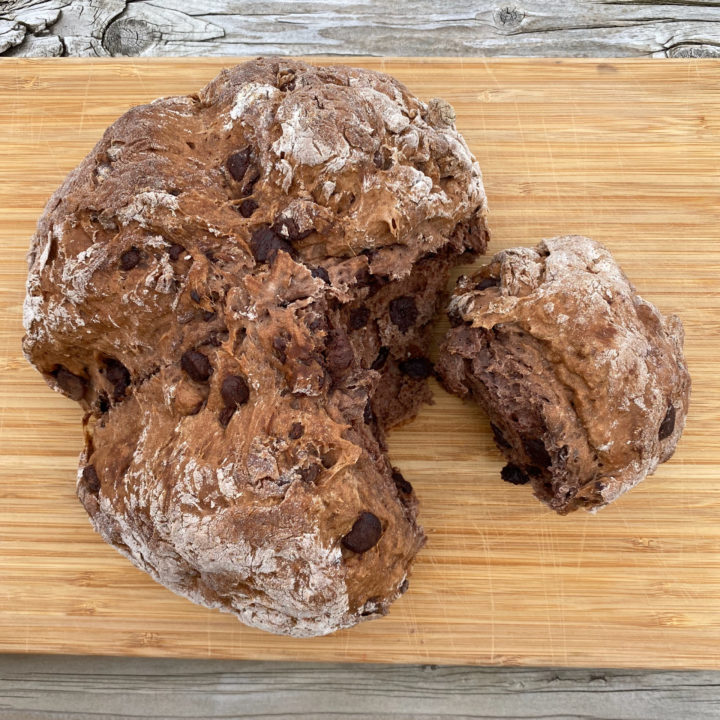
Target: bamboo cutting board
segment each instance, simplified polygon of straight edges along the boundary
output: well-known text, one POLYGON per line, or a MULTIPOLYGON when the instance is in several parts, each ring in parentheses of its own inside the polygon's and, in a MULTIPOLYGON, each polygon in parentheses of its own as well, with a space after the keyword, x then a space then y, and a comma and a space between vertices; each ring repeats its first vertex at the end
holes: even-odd
POLYGON ((435 389, 436 404, 391 437, 391 457, 417 489, 429 542, 415 566, 410 589, 385 618, 324 638, 301 640, 273 636, 241 626, 234 618, 198 607, 154 583, 96 536, 74 494, 75 462, 81 443, 80 412, 75 404, 51 392, 24 361, 19 348, 26 248, 47 197, 120 113, 136 103, 198 89, 229 61, 196 59, 98 62, 4 60, 0 71, 0 651, 396 662, 673 667, 720 667, 720 61, 551 61, 388 60, 351 58, 347 62, 392 72, 422 98, 442 95, 456 107, 458 124, 483 167, 491 210, 492 251, 564 233, 588 234, 609 246, 642 293, 665 311, 676 311, 685 322, 687 356, 693 379, 691 413, 676 455, 651 478, 598 515, 555 516, 531 497, 527 487, 511 487, 498 479, 502 463, 480 412, 435 389))

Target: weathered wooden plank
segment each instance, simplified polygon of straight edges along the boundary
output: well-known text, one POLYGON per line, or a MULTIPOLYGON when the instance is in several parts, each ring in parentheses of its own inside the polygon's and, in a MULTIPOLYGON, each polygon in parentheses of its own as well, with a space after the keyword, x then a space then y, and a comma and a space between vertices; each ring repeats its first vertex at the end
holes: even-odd
POLYGON ((314 664, 29 656, 0 656, 0 716, 5 720, 35 720, 97 718, 271 718, 279 720, 324 718, 378 720, 501 718, 537 718, 601 720, 714 720, 720 716, 720 672, 663 672, 611 670, 505 669, 417 666, 398 666, 314 664))
POLYGON ((49 47, 71 56, 138 55, 151 56, 297 54, 431 55, 468 56, 625 56, 716 57, 720 55, 720 7, 717 2, 690 0, 604 0, 551 0, 519 2, 447 0, 441 3, 431 0, 389 3, 384 0, 366 0, 360 4, 349 0, 282 1, 203 0, 196 2, 178 0, 7 0, 0 2, 0 54, 48 54, 49 47), (37 41, 45 36, 58 38, 52 46, 37 41))
POLYGON ((26 35, 26 27, 21 23, 5 19, 0 19, 0 53, 4 52, 10 49, 22 44, 26 35))
POLYGON ((5 55, 11 57, 60 57, 64 55, 67 47, 59 37, 52 35, 48 35, 34 36, 32 35, 26 38, 24 42, 17 46, 9 48, 5 55))

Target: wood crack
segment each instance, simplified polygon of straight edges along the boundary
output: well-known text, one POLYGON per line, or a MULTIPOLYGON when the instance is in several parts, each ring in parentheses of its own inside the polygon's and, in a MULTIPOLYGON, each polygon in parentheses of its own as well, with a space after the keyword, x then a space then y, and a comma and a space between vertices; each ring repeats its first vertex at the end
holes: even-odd
MULTIPOLYGON (((566 26, 550 27, 527 31, 536 34, 554 33, 563 32, 569 33, 578 31, 601 30, 634 27, 639 27, 651 25, 657 25, 678 22, 671 18, 652 18, 642 22, 624 21, 612 24, 605 24, 578 26, 566 26)), ((520 28, 518 31, 510 31, 510 34, 518 34, 524 32, 520 28)), ((703 22, 711 22, 709 21, 700 21, 703 22)))
POLYGON ((629 7, 634 5, 641 6, 648 6, 669 5, 681 7, 700 7, 705 8, 720 7, 720 2, 716 2, 712 0, 705 2, 701 0, 662 0, 662 2, 657 2, 657 0, 601 0, 601 4, 606 5, 615 5, 629 7))

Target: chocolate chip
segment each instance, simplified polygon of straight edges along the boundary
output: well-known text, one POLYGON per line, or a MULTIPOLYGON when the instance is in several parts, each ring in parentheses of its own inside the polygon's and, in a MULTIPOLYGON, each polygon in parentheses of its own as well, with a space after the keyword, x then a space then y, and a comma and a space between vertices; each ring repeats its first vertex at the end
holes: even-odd
POLYGON ((375 165, 378 169, 386 171, 392 167, 392 159, 387 149, 384 148, 375 152, 373 157, 373 161, 375 165))
POLYGON ((376 423, 377 419, 375 414, 373 410, 371 402, 368 400, 365 406, 363 416, 364 424, 368 425, 376 423))
POLYGON ((277 218, 270 227, 276 233, 285 239, 292 240, 293 236, 297 234, 297 226, 295 222, 292 218, 277 218))
POLYGON ((309 483, 314 482, 317 478, 321 471, 319 466, 316 463, 307 467, 300 468, 299 473, 302 480, 309 483))
POLYGON ((538 438, 523 438, 522 442, 525 450, 531 461, 536 465, 545 468, 549 467, 551 465, 552 461, 543 442, 538 438))
POLYGON ((273 339, 272 345, 276 355, 282 364, 286 363, 287 358, 286 350, 289 340, 284 337, 278 336, 273 339))
POLYGON ((177 261, 180 256, 185 250, 184 246, 177 244, 172 244, 168 249, 168 255, 172 261, 177 261))
POLYGON ((200 295, 195 289, 191 290, 190 295, 191 299, 196 303, 200 303, 202 299, 200 295))
POLYGON ((343 546, 350 551, 357 553, 363 553, 375 546, 378 542, 382 534, 382 527, 379 519, 371 512, 363 511, 353 525, 349 533, 344 536, 341 541, 343 546))
POLYGON ((371 369, 378 371, 382 369, 386 362, 389 355, 389 348, 385 346, 381 346, 377 356, 371 365, 371 369))
POLYGON ((351 330, 358 330, 363 328, 367 325, 370 315, 370 310, 365 307, 359 307, 351 310, 349 314, 349 326, 351 330))
POLYGON ((500 285, 500 278, 490 277, 484 278, 474 286, 474 289, 478 291, 482 291, 487 289, 491 287, 496 287, 500 285))
POLYGON ((408 495, 412 493, 413 491, 412 485, 407 481, 405 479, 401 472, 394 467, 392 473, 392 478, 398 490, 408 495))
POLYGON ((400 594, 404 594, 409 588, 409 580, 406 578, 401 584, 398 589, 398 590, 400 594))
POLYGON ((676 410, 674 406, 670 405, 660 426, 658 434, 659 440, 663 440, 671 436, 674 430, 676 415, 676 410))
POLYGON ((344 333, 340 334, 336 333, 330 339, 325 354, 328 368, 332 371, 341 371, 346 369, 351 365, 354 358, 354 352, 350 341, 344 333))
POLYGON ((82 399, 85 393, 86 387, 86 381, 81 377, 72 373, 61 365, 53 374, 60 388, 73 400, 78 401, 82 399))
POLYGON ((448 315, 450 326, 454 328, 458 327, 464 323, 463 319, 457 310, 453 309, 452 311, 448 312, 448 315))
POLYGON ((424 357, 417 357, 415 358, 411 358, 400 363, 398 367, 403 374, 415 380, 423 380, 433 374, 433 366, 430 360, 424 357))
POLYGON ((82 472, 82 477, 83 483, 87 491, 93 494, 97 494, 101 487, 101 483, 96 471, 94 465, 87 465, 82 472))
POLYGON ((236 408, 234 407, 224 407, 220 412, 218 418, 220 425, 224 428, 226 428, 235 412, 236 408))
POLYGON ((414 298, 409 296, 401 296, 391 301, 389 306, 390 320, 399 328, 401 332, 405 332, 414 325, 418 317, 418 312, 414 298))
POLYGON ((301 232, 300 232, 296 222, 293 218, 281 218, 272 225, 272 229, 279 235, 286 238, 291 242, 298 241, 305 238, 314 231, 311 229, 301 232))
POLYGON ((196 350, 187 350, 181 358, 181 367, 190 378, 198 382, 204 382, 208 380, 212 372, 212 368, 206 355, 196 350))
POLYGON ((490 426, 496 443, 500 448, 510 449, 511 447, 510 443, 508 443, 504 436, 498 427, 494 424, 490 422, 490 426))
MULTIPOLYGON (((215 319, 217 315, 214 311, 203 311, 202 316, 203 321, 209 322, 215 319)), ((218 346, 221 344, 218 339, 214 336, 212 336, 209 341, 212 345, 218 346)))
POLYGON ((323 266, 317 266, 311 269, 311 273, 312 277, 319 278, 323 280, 326 284, 330 284, 330 278, 328 272, 323 266))
POLYGON ((291 426, 288 435, 291 440, 296 440, 302 437, 304 433, 304 427, 302 423, 298 422, 294 422, 291 426))
POLYGON ((221 396, 226 407, 230 407, 235 408, 245 404, 249 398, 249 387, 246 381, 243 377, 236 375, 229 375, 224 378, 221 387, 221 396))
POLYGON ((130 384, 131 380, 130 374, 127 368, 118 360, 108 357, 105 361, 105 375, 110 384, 114 386, 113 393, 113 400, 117 402, 125 395, 127 389, 130 384))
POLYGON ((311 319, 307 322, 308 328, 314 333, 322 333, 328 331, 329 325, 326 315, 317 315, 311 319))
POLYGON ((242 181, 249 166, 251 161, 252 151, 251 147, 248 146, 243 149, 232 154, 227 158, 226 167, 229 173, 234 180, 238 182, 242 181))
POLYGON ((133 246, 121 255, 119 263, 121 270, 128 271, 136 267, 140 261, 141 256, 139 250, 133 246))
POLYGON ((268 263, 272 261, 279 251, 284 251, 291 255, 293 252, 293 247, 270 228, 266 226, 255 230, 252 235, 250 244, 253 255, 258 263, 268 263))
POLYGON ((514 485, 523 485, 529 482, 530 479, 526 473, 519 467, 512 464, 508 464, 502 469, 501 474, 502 479, 507 482, 514 485))
POLYGON ((259 206, 257 202, 252 198, 245 198, 240 204, 238 209, 240 214, 244 218, 248 218, 252 216, 252 215, 259 206))
POLYGON ((109 410, 110 404, 108 396, 104 393, 100 393, 98 397, 97 404, 98 409, 101 414, 105 413, 109 410))

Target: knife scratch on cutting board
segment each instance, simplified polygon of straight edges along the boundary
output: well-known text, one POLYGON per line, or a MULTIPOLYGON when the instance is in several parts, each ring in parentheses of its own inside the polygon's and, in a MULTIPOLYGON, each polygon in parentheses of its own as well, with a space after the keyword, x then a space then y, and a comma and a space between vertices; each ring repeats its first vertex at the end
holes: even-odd
POLYGON ((88 72, 83 99, 82 102, 80 112, 80 119, 78 127, 78 135, 83 132, 90 87, 93 77, 93 67, 91 64, 88 68, 88 72))
POLYGON ((490 626, 490 645, 489 652, 491 664, 495 662, 495 638, 496 634, 495 629, 496 616, 495 609, 495 594, 493 582, 493 566, 487 534, 484 528, 480 528, 477 522, 473 522, 473 527, 480 537, 482 543, 485 559, 486 577, 489 590, 488 596, 490 604, 490 610, 488 619, 490 626))
POLYGON ((545 144, 547 149, 547 156, 549 160, 549 165, 552 175, 552 182, 554 186, 556 198, 559 204, 562 202, 562 196, 559 185, 557 168, 548 131, 547 124, 543 118, 542 124, 543 136, 545 140, 545 144))
POLYGON ((550 517, 549 522, 553 523, 549 535, 549 548, 553 566, 553 577, 556 581, 557 593, 556 592, 555 603, 559 610, 562 647, 562 661, 565 666, 568 662, 567 629, 565 579, 563 563, 558 540, 557 527, 556 523, 558 519, 554 517, 550 517))
POLYGON ((553 662, 556 662, 555 649, 555 635, 554 628, 555 624, 551 608, 556 606, 554 597, 552 600, 548 589, 548 582, 552 582, 553 578, 549 577, 547 570, 548 538, 548 532, 546 527, 547 519, 543 514, 539 519, 538 530, 539 528, 538 547, 540 551, 539 563, 542 573, 539 579, 541 583, 545 601, 544 606, 546 619, 547 641, 550 654, 553 662))
POLYGON ((587 513, 586 513, 583 520, 581 531, 580 541, 577 550, 577 558, 576 569, 580 570, 581 564, 585 558, 585 554, 584 553, 588 529, 588 522, 594 517, 587 513))

